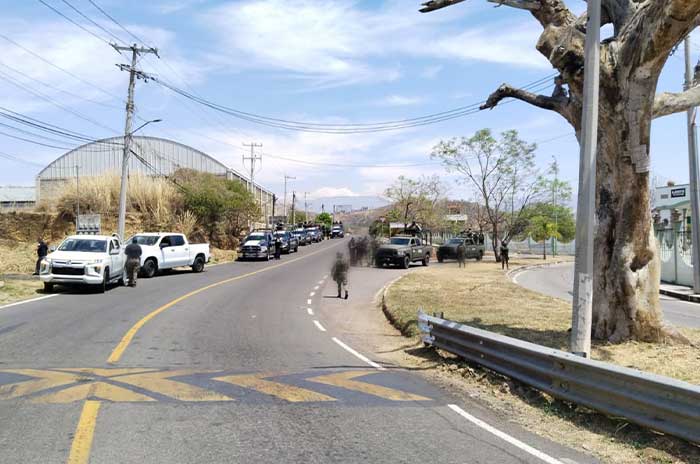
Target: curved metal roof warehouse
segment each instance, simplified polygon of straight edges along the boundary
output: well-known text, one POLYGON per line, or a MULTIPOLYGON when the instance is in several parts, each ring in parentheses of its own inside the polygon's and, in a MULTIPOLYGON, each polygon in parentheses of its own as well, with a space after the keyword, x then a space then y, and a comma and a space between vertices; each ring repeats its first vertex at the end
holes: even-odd
MULTIPOLYGON (((226 166, 211 156, 192 147, 167 139, 145 136, 134 136, 132 149, 139 157, 132 155, 129 160, 129 172, 152 176, 167 176, 182 168, 190 169, 222 176, 234 180, 239 180, 249 186, 249 179, 226 166)), ((76 148, 59 157, 39 172, 37 176, 37 200, 51 196, 59 185, 69 180, 75 179, 76 175, 87 177, 120 172, 123 153, 123 137, 114 137, 89 143, 76 148)), ((271 208, 272 193, 256 184, 254 194, 264 209, 271 208)))

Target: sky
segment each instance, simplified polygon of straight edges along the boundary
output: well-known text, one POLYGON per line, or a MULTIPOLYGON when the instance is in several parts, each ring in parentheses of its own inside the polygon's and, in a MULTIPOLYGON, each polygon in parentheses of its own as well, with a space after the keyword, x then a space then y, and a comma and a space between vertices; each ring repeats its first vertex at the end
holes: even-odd
MULTIPOLYGON (((205 99, 243 111, 286 120, 357 124, 411 118, 481 102, 504 81, 520 87, 555 73, 534 47, 541 29, 527 12, 474 0, 428 14, 418 13, 419 0, 132 0, 27 0, 0 0, 4 12, 0 21, 0 106, 97 138, 123 134, 128 75, 114 65, 128 62, 105 42, 133 43, 135 39, 95 8, 95 3, 148 46, 159 48, 161 59, 145 54, 138 63, 141 69, 205 99), (71 23, 45 5, 49 5, 81 26, 71 23)), ((448 185, 450 198, 471 199, 474 192, 429 157, 431 150, 440 140, 469 135, 485 127, 497 132, 516 128, 525 140, 538 143, 537 164, 543 169, 557 157, 563 179, 571 182, 576 192, 579 149, 572 129, 559 115, 517 102, 442 123, 389 132, 344 135, 295 132, 258 125, 205 108, 153 82, 136 84, 136 114, 143 120, 162 119, 139 133, 177 140, 209 154, 239 172, 249 172, 241 157, 248 152, 243 143, 261 143, 262 163, 256 174, 256 181, 281 195, 284 175, 294 176, 288 187, 311 198, 380 195, 400 175, 412 177, 436 174, 448 185)), ((40 146, 7 136, 28 136, 0 125, 0 185, 32 185, 39 169, 79 144, 41 140, 58 148, 40 146)), ((686 115, 674 115, 654 121, 652 128, 652 173, 657 182, 688 180, 686 115)), ((680 91, 683 83, 683 56, 681 51, 667 60, 658 91, 680 91)), ((584 1, 569 1, 569 6, 577 15, 586 10, 584 1)), ((700 58, 700 34, 693 36, 693 60, 700 58)))

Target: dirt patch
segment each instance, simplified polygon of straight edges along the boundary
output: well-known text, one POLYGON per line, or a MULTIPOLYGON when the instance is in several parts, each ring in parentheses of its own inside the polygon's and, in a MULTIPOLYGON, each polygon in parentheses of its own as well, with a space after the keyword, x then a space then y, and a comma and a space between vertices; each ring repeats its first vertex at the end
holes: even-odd
MULTIPOLYGON (((558 349, 567 349, 572 308, 569 303, 524 289, 511 282, 496 263, 468 263, 466 270, 450 264, 417 270, 403 277, 385 292, 382 308, 400 331, 410 336, 413 343, 398 350, 384 350, 385 355, 398 364, 422 370, 426 375, 451 391, 480 401, 530 430, 552 440, 595 455, 605 462, 628 464, 637 463, 700 463, 700 448, 683 441, 660 435, 617 418, 610 418, 581 407, 563 402, 479 366, 464 362, 448 353, 424 347, 417 338, 416 312, 420 306, 428 313, 443 312, 445 318, 558 349)), ((692 347, 629 342, 621 345, 595 344, 593 358, 678 378, 694 383, 700 383, 700 375, 697 371, 700 349, 692 347)), ((700 346, 700 330, 684 330, 685 334, 700 346)), ((512 265, 527 265, 529 260, 513 260, 512 265)))
POLYGON ((0 281, 0 306, 16 302, 23 300, 37 297, 43 295, 43 284, 37 280, 34 279, 30 280, 4 280, 0 281))

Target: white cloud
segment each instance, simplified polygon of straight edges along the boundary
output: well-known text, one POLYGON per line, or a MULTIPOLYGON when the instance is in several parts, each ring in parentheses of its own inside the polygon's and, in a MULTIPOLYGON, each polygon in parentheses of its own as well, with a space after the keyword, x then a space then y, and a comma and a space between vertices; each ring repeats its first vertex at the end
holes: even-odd
POLYGON ((421 77, 425 78, 426 79, 432 79, 436 77, 442 71, 443 67, 442 65, 433 65, 435 66, 430 66, 425 68, 421 73, 421 77))
POLYGON ((417 105, 425 102, 425 97, 414 97, 399 95, 390 95, 375 103, 379 106, 406 106, 417 105))
POLYGON ((317 189, 311 193, 310 198, 315 199, 321 198, 336 197, 357 197, 362 195, 362 194, 355 192, 351 189, 347 187, 322 187, 317 189))
MULTIPOLYGON (((357 1, 335 0, 247 0, 227 3, 204 14, 204 18, 222 43, 217 49, 221 50, 220 63, 236 69, 244 68, 265 69, 311 79, 322 85, 332 85, 396 80, 400 75, 400 57, 417 57, 446 58, 468 61, 499 63, 538 68, 546 66, 547 62, 533 49, 539 33, 535 27, 524 27, 511 23, 492 24, 488 27, 469 28, 459 22, 460 15, 421 15, 405 2, 390 1, 373 10, 361 9, 357 1), (498 28, 499 34, 493 34, 494 28, 498 28)), ((435 76, 440 70, 437 66, 423 71, 424 77, 435 76)))

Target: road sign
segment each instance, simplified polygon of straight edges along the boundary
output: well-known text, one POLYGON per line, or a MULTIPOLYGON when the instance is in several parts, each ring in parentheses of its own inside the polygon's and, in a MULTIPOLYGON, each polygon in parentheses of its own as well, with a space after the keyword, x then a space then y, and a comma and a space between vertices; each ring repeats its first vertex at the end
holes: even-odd
POLYGON ((85 214, 83 215, 78 215, 76 223, 76 230, 78 234, 100 235, 101 229, 101 218, 100 214, 85 214))

